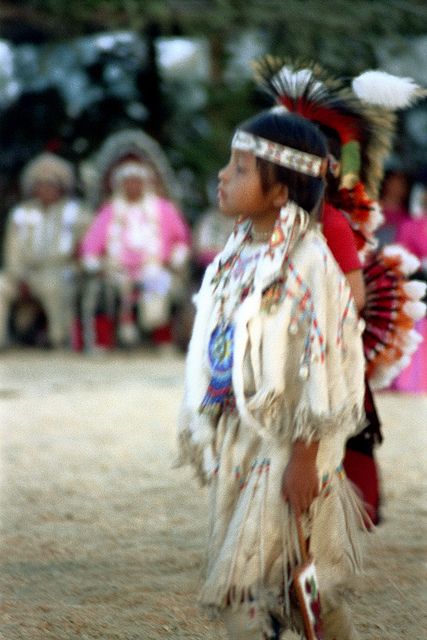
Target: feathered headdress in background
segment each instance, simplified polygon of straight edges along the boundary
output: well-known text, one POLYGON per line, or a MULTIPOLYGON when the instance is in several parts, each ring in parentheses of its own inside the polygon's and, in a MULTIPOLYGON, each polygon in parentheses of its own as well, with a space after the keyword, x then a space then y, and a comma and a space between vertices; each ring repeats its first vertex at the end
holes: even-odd
POLYGON ((373 389, 380 389, 388 386, 401 371, 410 364, 411 357, 423 338, 415 329, 415 322, 426 316, 426 306, 422 301, 426 291, 426 283, 410 278, 420 266, 419 259, 399 245, 387 245, 381 249, 370 254, 363 266, 363 272, 366 290, 366 303, 363 313, 366 326, 363 335, 364 352, 367 363, 366 373, 373 389))
POLYGON ((92 199, 98 203, 112 189, 111 178, 118 165, 125 161, 133 161, 142 163, 153 172, 153 179, 156 189, 160 194, 179 202, 182 194, 177 180, 166 156, 159 143, 140 129, 124 129, 113 133, 107 137, 99 149, 90 160, 91 181, 92 199))
POLYGON ((75 175, 73 165, 61 157, 49 152, 44 152, 33 159, 25 166, 21 176, 21 187, 23 192, 26 197, 30 196, 35 185, 39 182, 46 181, 54 183, 66 193, 70 193, 75 188, 75 175))
POLYGON ((396 110, 406 108, 427 93, 409 78, 398 78, 382 71, 366 71, 349 83, 330 76, 319 65, 311 63, 295 63, 279 58, 267 57, 255 64, 255 73, 260 86, 272 97, 275 103, 290 112, 298 114, 316 124, 331 142, 339 144, 340 157, 330 164, 331 173, 339 180, 333 204, 347 214, 354 232, 359 253, 364 261, 363 269, 367 301, 363 314, 366 324, 363 338, 368 376, 375 389, 387 386, 408 363, 421 338, 414 328, 416 320, 426 314, 426 306, 421 300, 426 291, 423 283, 409 279, 419 266, 417 258, 399 246, 389 246, 375 252, 375 231, 382 221, 382 214, 376 201, 383 176, 384 161, 391 149, 396 122, 396 110))
POLYGON ((317 64, 310 62, 292 62, 283 58, 267 56, 255 64, 255 74, 260 87, 270 95, 276 104, 280 105, 290 112, 296 113, 318 125, 328 138, 331 133, 338 140, 340 148, 339 162, 331 162, 331 169, 339 171, 339 187, 333 204, 347 213, 356 236, 358 250, 363 254, 375 246, 374 230, 382 223, 382 216, 376 201, 383 176, 384 161, 391 149, 396 120, 395 110, 409 105, 424 93, 412 80, 395 78, 384 72, 369 71, 354 79, 352 85, 329 74, 317 64), (395 81, 395 90, 390 89, 395 81))

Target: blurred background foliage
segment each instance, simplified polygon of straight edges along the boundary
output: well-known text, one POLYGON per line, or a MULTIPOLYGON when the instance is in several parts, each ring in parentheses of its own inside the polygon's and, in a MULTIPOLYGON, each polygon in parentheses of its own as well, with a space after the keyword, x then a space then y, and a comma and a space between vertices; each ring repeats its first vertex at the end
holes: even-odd
MULTIPOLYGON (((211 184, 227 156, 230 135, 234 125, 267 103, 255 90, 250 76, 250 60, 267 52, 318 60, 333 73, 352 76, 366 68, 381 67, 391 72, 411 76, 427 86, 427 5, 425 0, 243 0, 53 0, 4 0, 0 6, 0 184, 2 214, 17 197, 17 177, 23 165, 37 153, 47 148, 61 154, 79 164, 88 159, 109 133, 125 127, 140 127, 162 144, 182 183, 184 210, 191 221, 208 203, 211 184)), ((413 111, 410 120, 401 123, 405 134, 398 137, 396 151, 402 162, 414 165, 423 161, 427 152, 427 114, 425 103, 413 111)))

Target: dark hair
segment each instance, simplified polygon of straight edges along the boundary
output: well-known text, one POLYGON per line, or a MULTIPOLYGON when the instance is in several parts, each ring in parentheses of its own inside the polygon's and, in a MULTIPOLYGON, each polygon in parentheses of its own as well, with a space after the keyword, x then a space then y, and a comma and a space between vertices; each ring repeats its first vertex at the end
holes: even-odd
MULTIPOLYGON (((321 123, 315 122, 316 125, 324 136, 327 143, 329 153, 339 162, 341 161, 341 141, 339 135, 336 130, 321 123)), ((340 185, 340 176, 334 176, 328 169, 326 176, 325 200, 338 208, 341 208, 341 201, 339 193, 340 185)))
MULTIPOLYGON (((244 131, 271 141, 318 156, 323 158, 327 156, 327 145, 323 136, 313 124, 299 115, 283 112, 274 111, 265 111, 244 122, 239 128, 244 131)), ((315 177, 292 170, 257 157, 257 166, 260 174, 262 188, 265 193, 277 182, 284 184, 288 187, 289 198, 310 213, 316 208, 324 191, 324 179, 320 177, 315 177)))

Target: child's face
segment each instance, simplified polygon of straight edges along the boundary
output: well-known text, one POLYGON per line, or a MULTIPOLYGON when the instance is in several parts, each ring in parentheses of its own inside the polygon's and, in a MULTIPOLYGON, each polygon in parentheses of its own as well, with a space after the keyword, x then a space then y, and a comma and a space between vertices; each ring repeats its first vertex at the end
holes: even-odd
POLYGON ((33 190, 34 195, 42 204, 42 205, 47 207, 51 205, 60 200, 63 195, 63 192, 60 186, 52 182, 46 181, 39 181, 35 186, 33 190))
POLYGON ((256 157, 251 153, 233 149, 228 163, 219 173, 218 197, 219 207, 222 213, 228 217, 236 218, 240 216, 247 217, 258 223, 272 221, 273 224, 281 207, 285 203, 286 199, 283 194, 285 187, 279 184, 275 184, 265 194, 262 189, 260 175, 256 165, 256 157))
POLYGON ((122 180, 122 188, 125 195, 128 200, 132 202, 137 201, 142 198, 144 191, 144 181, 141 177, 137 176, 129 176, 122 180))

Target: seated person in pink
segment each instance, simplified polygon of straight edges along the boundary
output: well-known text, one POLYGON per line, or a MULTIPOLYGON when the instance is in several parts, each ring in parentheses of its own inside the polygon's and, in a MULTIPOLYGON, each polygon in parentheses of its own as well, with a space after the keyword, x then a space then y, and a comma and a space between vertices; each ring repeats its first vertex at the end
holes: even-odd
POLYGON ((382 183, 380 201, 382 212, 384 216, 384 222, 376 232, 376 236, 379 241, 380 246, 395 242, 399 227, 408 215, 408 200, 410 188, 410 178, 404 171, 398 170, 388 170, 385 175, 382 183))
MULTIPOLYGON (((420 183, 415 185, 411 193, 410 204, 410 214, 401 224, 397 233, 396 242, 402 245, 416 256, 420 261, 420 268, 414 277, 427 283, 427 186, 420 183)), ((417 322, 415 329, 423 339, 408 365, 393 383, 393 389, 401 392, 423 393, 427 392, 427 318, 423 317, 417 322)))
POLYGON ((80 253, 83 266, 88 273, 101 272, 108 287, 116 293, 119 303, 118 326, 118 339, 123 344, 133 344, 137 341, 139 329, 162 337, 159 341, 163 341, 168 331, 172 304, 184 287, 187 267, 190 255, 190 231, 182 215, 172 202, 158 195, 154 190, 155 174, 150 165, 138 159, 125 159, 111 173, 112 194, 110 199, 101 206, 81 244, 80 253), (135 307, 137 311, 135 322, 134 311, 135 307))

